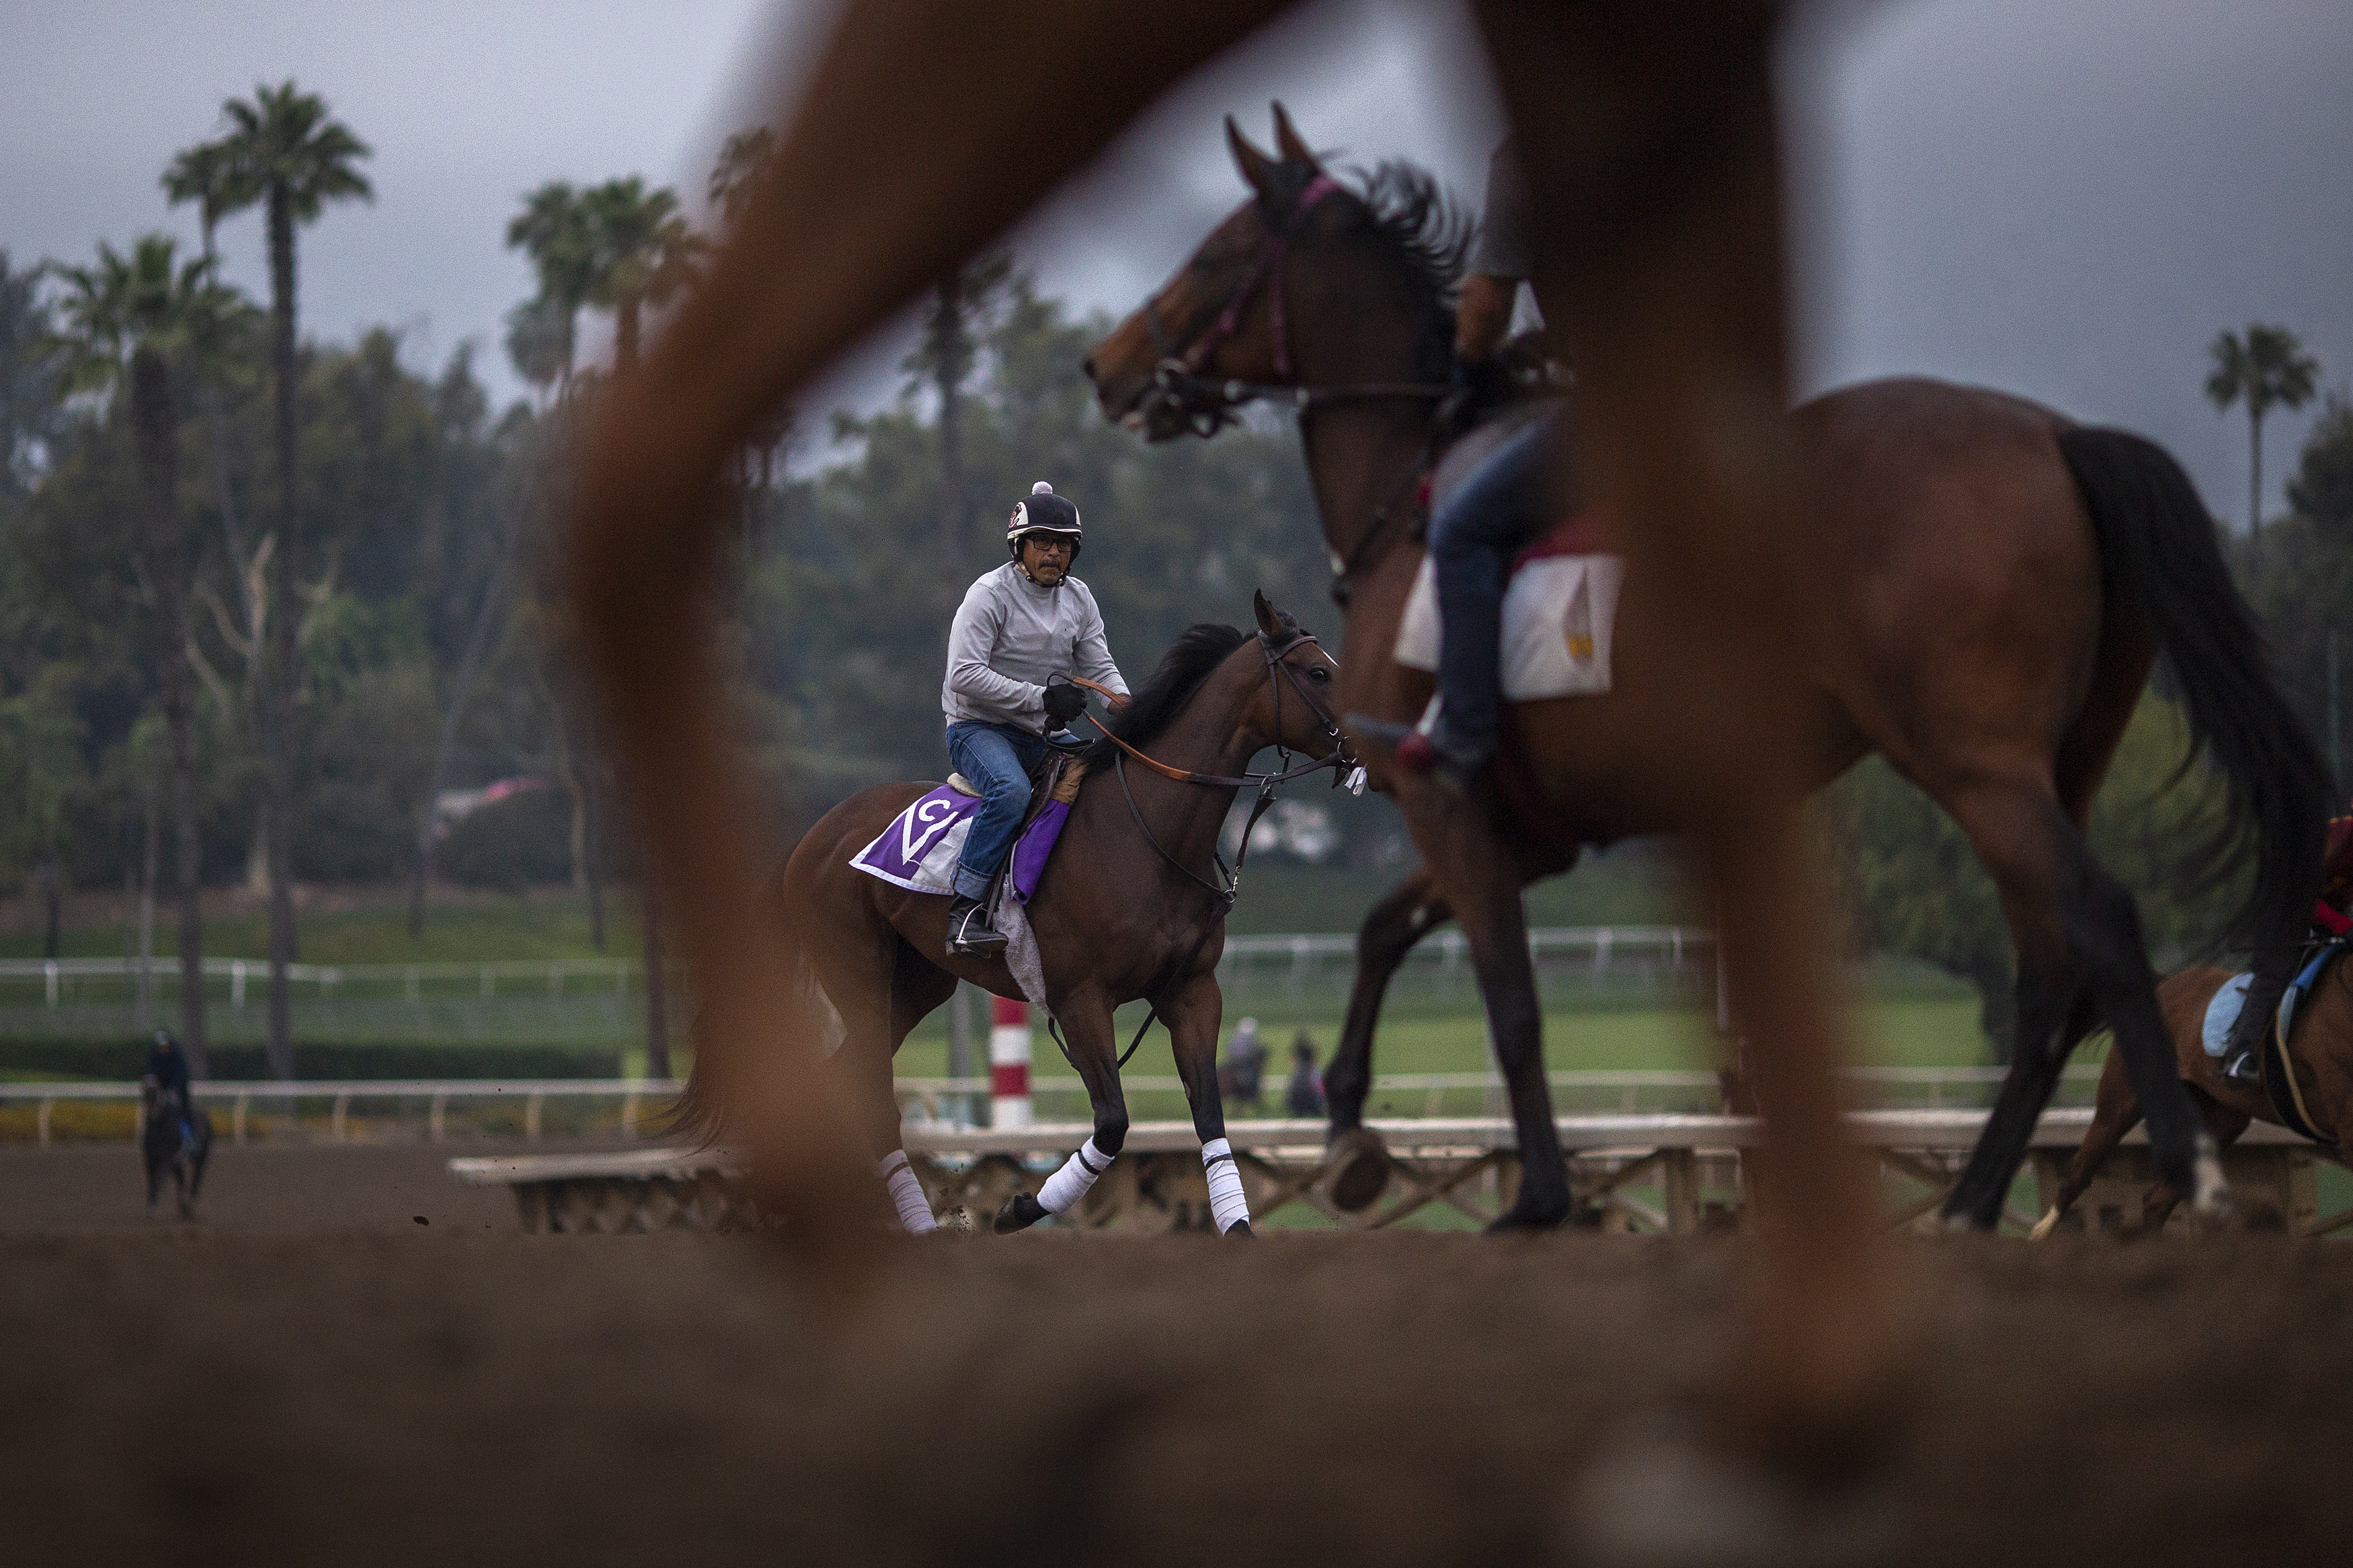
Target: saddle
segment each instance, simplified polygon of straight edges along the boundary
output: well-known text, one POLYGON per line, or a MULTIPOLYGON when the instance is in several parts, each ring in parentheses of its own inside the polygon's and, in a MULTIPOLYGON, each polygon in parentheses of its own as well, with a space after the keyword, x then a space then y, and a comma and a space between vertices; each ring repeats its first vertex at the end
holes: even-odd
POLYGON ((2304 1137, 2326 1145, 2336 1142, 2318 1132, 2306 1107, 2289 1052, 2295 1020, 2303 1003, 2332 964, 2353 948, 2353 935, 2339 935, 2321 944, 2300 970, 2281 1000, 2274 1028, 2266 1032, 2259 1057, 2264 1090, 2282 1123, 2304 1137))
MULTIPOLYGON (((1037 879, 1059 837, 1060 818, 1073 803, 1089 769, 1078 754, 1084 747, 1051 742, 1030 770, 1031 794, 1015 837, 1014 848, 993 879, 984 906, 995 910, 1007 895, 1027 903, 1022 888, 1035 889, 1037 879), (1032 830, 1050 811, 1058 818, 1033 835, 1032 830)), ((950 773, 947 786, 966 797, 981 798, 983 793, 959 772, 950 773)))

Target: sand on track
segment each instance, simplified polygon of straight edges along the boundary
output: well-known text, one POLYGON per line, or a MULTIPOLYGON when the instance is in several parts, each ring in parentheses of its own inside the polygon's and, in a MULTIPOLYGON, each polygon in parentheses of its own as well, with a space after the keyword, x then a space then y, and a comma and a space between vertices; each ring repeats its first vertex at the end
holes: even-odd
MULTIPOLYGON (((532 1237, 470 1207, 485 1194, 432 1192, 452 1218, 414 1226, 426 1188, 372 1190, 447 1157, 438 1150, 248 1150, 254 1181, 286 1184, 271 1224, 220 1218, 199 1226, 26 1225, 39 1163, 87 1150, 0 1158, 0 1550, 13 1561, 621 1562, 1466 1564, 1548 1561, 1567 1479, 1636 1413, 1688 1398, 1711 1384, 1739 1259, 1737 1242, 1562 1237, 1507 1244, 1452 1234, 1115 1238, 1056 1234, 903 1244, 844 1327, 818 1327, 797 1280, 768 1244, 749 1237, 532 1237)), ((2353 1510, 2343 1479, 2353 1427, 2353 1247, 2254 1237, 2208 1240, 1905 1243, 1923 1321, 1911 1423, 1894 1447, 1921 1562, 2341 1563, 2353 1510)))

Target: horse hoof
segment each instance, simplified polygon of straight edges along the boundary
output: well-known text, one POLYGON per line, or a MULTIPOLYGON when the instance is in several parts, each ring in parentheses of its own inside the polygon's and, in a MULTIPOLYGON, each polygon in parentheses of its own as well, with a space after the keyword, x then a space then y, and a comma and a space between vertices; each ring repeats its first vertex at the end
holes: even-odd
POLYGON ((1326 1192, 1334 1205, 1345 1212, 1360 1212, 1378 1200, 1389 1182, 1391 1162, 1380 1133, 1359 1125, 1339 1133, 1329 1144, 1325 1159, 1326 1192))
POLYGON ((1033 1195, 1024 1193, 1016 1194, 1006 1203, 996 1216, 993 1228, 997 1235, 1008 1235, 1026 1229, 1046 1217, 1047 1212, 1033 1195))
POLYGON ((1225 1232, 1227 1237, 1253 1237, 1255 1233, 1247 1219, 1239 1221, 1225 1232))
POLYGON ((1571 1207, 1565 1204, 1559 1210, 1525 1208, 1516 1205, 1485 1227, 1484 1235, 1504 1236, 1547 1231, 1559 1228, 1570 1218, 1571 1207))

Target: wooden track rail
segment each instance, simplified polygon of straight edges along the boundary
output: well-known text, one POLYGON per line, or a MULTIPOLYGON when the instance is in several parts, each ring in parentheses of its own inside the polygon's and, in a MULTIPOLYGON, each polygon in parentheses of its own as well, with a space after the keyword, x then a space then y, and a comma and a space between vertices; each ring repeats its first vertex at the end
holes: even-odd
MULTIPOLYGON (((1324 1123, 1299 1120, 1233 1122, 1228 1128, 1254 1215, 1302 1202, 1345 1229, 1382 1229, 1434 1208, 1484 1225, 1512 1203, 1519 1175, 1514 1137, 1508 1120, 1427 1118, 1370 1123, 1386 1140, 1394 1163, 1387 1187, 1368 1207, 1350 1214, 1333 1203, 1323 1178, 1324 1123)), ((1584 1224, 1609 1232, 1686 1235, 1743 1224, 1758 1129, 1754 1120, 1723 1115, 1564 1116, 1558 1123, 1584 1224)), ((654 1149, 611 1153, 451 1160, 453 1180, 512 1189, 525 1230, 563 1232, 735 1227, 757 1222, 742 1193, 740 1161, 727 1150, 654 1149)), ((938 1212, 987 1233, 990 1216, 1014 1191, 1029 1190, 1091 1132, 1086 1123, 996 1129, 910 1128, 905 1147, 938 1212)), ((1064 1222, 1091 1229, 1146 1233, 1210 1229, 1207 1190, 1190 1123, 1159 1121, 1133 1125, 1120 1159, 1064 1222)), ((1847 1119, 1856 1144, 1874 1156, 1886 1178, 1890 1226, 1935 1225, 1935 1211, 1974 1142, 1986 1113, 1968 1109, 1855 1112, 1847 1119)), ((2256 1124, 2224 1156, 2234 1191, 2275 1209, 2290 1232, 2311 1237, 2353 1226, 2353 1210, 2326 1217, 2318 1211, 2315 1149, 2283 1130, 2256 1124)), ((2133 1226, 2152 1181, 2144 1137, 2136 1131, 2076 1210, 2092 1226, 2133 1226)), ((2091 1112, 2060 1108, 2045 1114, 2034 1138, 2030 1167, 2047 1194, 2081 1139, 2091 1112)), ((2013 1203, 2007 1219, 2023 1228, 2038 1216, 2013 1203)))

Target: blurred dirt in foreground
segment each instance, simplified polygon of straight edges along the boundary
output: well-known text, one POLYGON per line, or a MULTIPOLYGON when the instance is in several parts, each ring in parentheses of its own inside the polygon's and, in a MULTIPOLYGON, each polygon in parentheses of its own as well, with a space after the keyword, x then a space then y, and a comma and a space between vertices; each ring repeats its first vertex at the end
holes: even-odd
MULTIPOLYGON (((1563 1237, 1520 1244, 1445 1234, 1121 1239, 1054 1234, 908 1244, 838 1335, 814 1335, 794 1278, 751 1237, 523 1237, 502 1193, 468 1193, 438 1177, 442 1147, 240 1151, 256 1188, 237 1203, 226 1163, 212 1225, 75 1226, 36 1175, 63 1157, 111 1153, 135 1205, 129 1150, 8 1153, 0 1175, 0 1509, 12 1561, 629 1562, 1434 1564, 1546 1562, 1567 1477, 1633 1414, 1705 1387, 1730 1294, 1736 1244, 1563 1237)), ((2340 1476, 2353 1432, 2353 1247, 2228 1237, 2197 1244, 1968 1240, 1905 1245, 1926 1316, 1914 1421, 1897 1453, 1925 1562, 2132 1561, 2141 1564, 2337 1561, 2353 1511, 2340 1476)))

